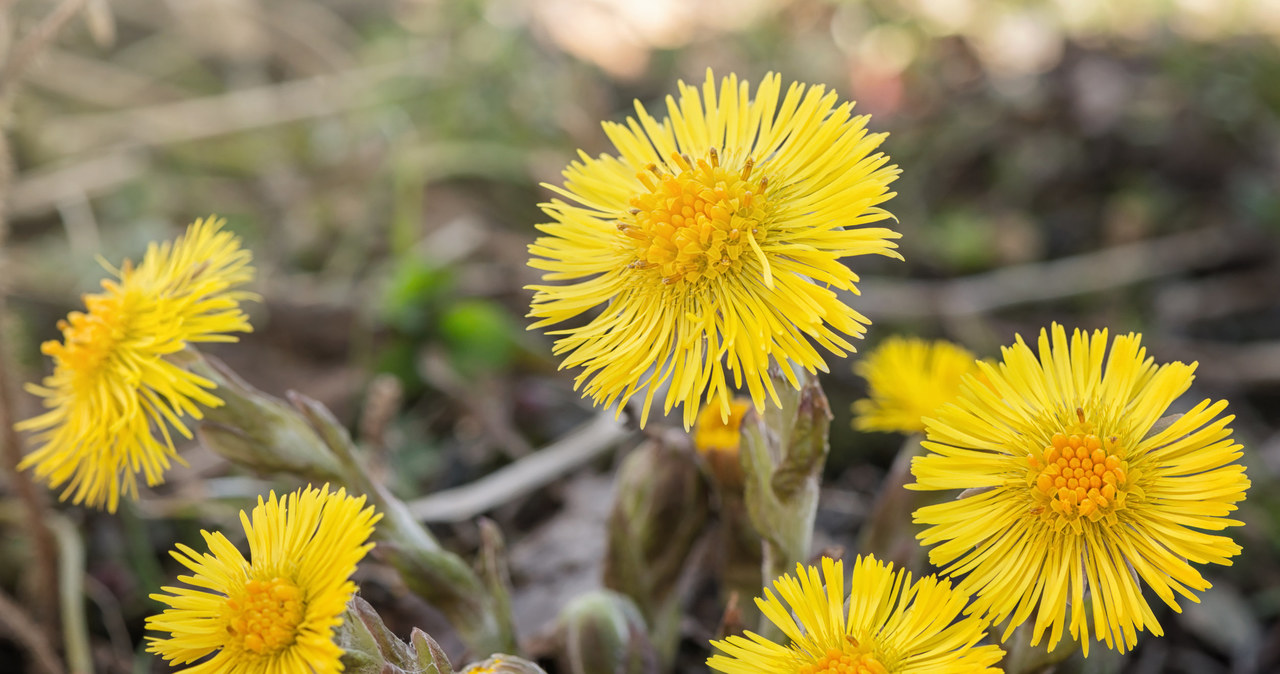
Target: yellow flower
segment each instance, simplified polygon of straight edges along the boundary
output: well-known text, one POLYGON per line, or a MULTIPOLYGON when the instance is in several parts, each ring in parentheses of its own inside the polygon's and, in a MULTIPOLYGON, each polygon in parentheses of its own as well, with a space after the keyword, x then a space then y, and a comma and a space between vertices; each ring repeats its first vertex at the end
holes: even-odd
POLYGON ((221 532, 201 531, 210 552, 202 554, 180 543, 172 556, 194 574, 178 578, 191 587, 164 587, 150 598, 171 607, 147 619, 148 630, 170 633, 168 637, 149 637, 148 651, 162 656, 172 665, 185 665, 213 655, 184 670, 193 674, 295 672, 340 672, 342 649, 333 642, 333 629, 341 624, 345 606, 357 588, 349 578, 373 543, 366 543, 380 517, 372 507, 364 508, 365 497, 349 497, 342 488, 335 493, 326 485, 319 489, 308 487, 279 500, 273 491, 265 502, 260 496, 251 516, 240 513, 250 552, 249 562, 221 532))
POLYGON ((231 289, 252 279, 251 256, 231 233, 220 230, 223 221, 211 218, 194 222, 174 244, 150 245, 138 267, 127 262, 102 284, 102 292, 83 296, 87 312, 73 312, 59 325, 64 341, 46 341, 41 350, 54 360, 54 372, 39 385, 29 385, 27 390, 44 399, 45 413, 16 424, 19 430, 34 431, 38 448, 22 460, 22 468, 34 467, 35 475, 53 488, 66 484, 60 497, 115 512, 121 493, 137 498, 137 472, 142 472, 149 486, 161 482, 171 460, 181 461, 174 450, 170 428, 187 438, 192 435, 181 417, 202 418, 201 406, 214 407, 222 403, 210 390, 215 386, 166 358, 184 350, 189 343, 236 341, 228 332, 248 332, 251 328, 238 303, 254 295, 231 289))
POLYGON ((964 348, 944 340, 928 341, 917 338, 890 337, 854 364, 854 372, 867 380, 869 398, 856 401, 853 406, 855 416, 854 427, 860 430, 917 433, 925 430, 924 418, 959 394, 961 381, 965 374, 978 371, 976 357, 964 348))
POLYGON ((1228 425, 1233 416, 1220 417, 1227 403, 1203 401, 1181 416, 1162 419, 1171 403, 1190 388, 1195 364, 1154 365, 1135 334, 1115 337, 1104 365, 1108 333, 1075 331, 1070 340, 1058 324, 1039 336, 1039 358, 1022 340, 1003 350, 1003 364, 980 364, 987 381, 967 378, 958 401, 943 407, 927 423, 927 455, 914 460, 915 488, 974 490, 960 499, 916 510, 915 521, 930 525, 920 536, 932 549, 930 559, 948 574, 965 574, 957 589, 977 595, 973 609, 998 623, 1010 618, 1004 637, 1034 614, 1034 645, 1050 627, 1049 647, 1057 645, 1066 623, 1088 654, 1090 632, 1118 651, 1133 647, 1140 629, 1163 632, 1143 594, 1139 577, 1171 608, 1180 611, 1175 594, 1198 602, 1194 592, 1211 586, 1189 563, 1226 563, 1242 549, 1228 537, 1207 533, 1242 523, 1228 518, 1249 485, 1228 425))
POLYGON ((865 116, 852 116, 852 105, 820 86, 791 85, 782 97, 781 77, 767 74, 752 99, 748 84, 730 75, 717 87, 710 71, 701 89, 681 83, 679 100, 667 98, 668 117, 658 122, 637 102, 636 117, 603 126, 619 154, 591 158, 584 153, 564 171, 565 187, 545 186, 563 197, 541 205, 554 222, 537 226, 544 233, 530 247, 532 267, 545 271, 545 281, 569 281, 562 285, 533 285, 532 329, 560 323, 604 305, 592 319, 556 331, 555 354, 567 354, 561 367, 583 367, 575 382, 598 404, 621 406, 644 389, 643 425, 656 392, 666 386, 664 412, 683 404, 685 429, 692 425, 703 393, 727 414, 732 387, 746 387, 758 410, 767 397, 780 404, 767 372, 772 360, 794 386, 799 386, 787 360, 813 371, 827 368, 817 345, 841 357, 854 348, 846 337, 862 337, 868 320, 845 303, 835 290, 855 291, 856 276, 840 258, 873 253, 897 258, 894 230, 861 226, 892 217, 877 206, 894 195, 886 189, 900 171, 875 150, 887 134, 867 134, 865 116))
POLYGON ((744 478, 739 455, 741 440, 741 426, 744 416, 751 407, 750 401, 744 398, 736 397, 730 401, 730 407, 727 417, 723 416, 720 405, 715 403, 705 405, 699 413, 692 435, 695 450, 703 457, 710 472, 721 485, 738 490, 742 487, 744 478))
POLYGON ((766 588, 764 598, 755 599, 763 614, 791 640, 785 647, 751 632, 711 643, 724 654, 713 655, 706 664, 725 674, 874 674, 926 672, 937 674, 1001 671, 993 667, 1003 657, 1003 651, 995 645, 977 645, 986 635, 986 622, 973 617, 959 617, 967 604, 967 596, 952 589, 950 583, 930 575, 913 584, 911 574, 868 556, 857 558, 850 582, 850 594, 844 594, 843 562, 822 558, 822 568, 797 566, 797 576, 785 575, 773 582, 778 596, 766 588))
POLYGON ((698 416, 692 437, 696 450, 701 453, 725 452, 736 456, 740 443, 740 428, 743 418, 750 407, 750 402, 742 398, 735 398, 730 401, 727 417, 722 415, 722 410, 718 404, 705 405, 698 416))

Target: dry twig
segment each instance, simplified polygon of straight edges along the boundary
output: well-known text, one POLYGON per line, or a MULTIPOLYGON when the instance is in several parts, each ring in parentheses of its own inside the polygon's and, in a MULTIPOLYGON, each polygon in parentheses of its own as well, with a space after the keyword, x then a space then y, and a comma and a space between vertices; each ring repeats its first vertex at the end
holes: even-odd
MULTIPOLYGON (((31 568, 37 584, 37 614, 45 623, 45 629, 54 634, 58 632, 58 583, 55 571, 60 560, 48 522, 48 516, 44 504, 27 475, 18 469, 21 458, 21 442, 13 428, 16 418, 8 367, 8 354, 0 348, 0 429, 0 450, 5 468, 10 473, 14 487, 26 510, 24 519, 33 543, 35 558, 31 568)), ((86 0, 63 0, 8 52, 0 71, 0 122, 5 121, 26 69, 34 58, 54 39, 59 31, 85 4, 86 0)), ((4 128, 0 130, 0 205, 6 205, 13 174, 13 162, 4 128)), ((3 251, 8 232, 7 214, 0 211, 0 253, 3 251)), ((7 308, 5 295, 0 293, 0 332, 4 329, 7 308)), ((4 4, 0 10, 7 13, 10 7, 4 4)))
POLYGON ((31 78, 30 86, 78 101, 82 101, 95 106, 122 107, 157 104, 180 99, 191 94, 174 85, 146 74, 141 74, 104 60, 85 57, 72 51, 49 48, 33 71, 39 76, 31 78))
POLYGON ((4 63, 0 68, 0 110, 8 110, 14 95, 23 76, 33 60, 54 38, 64 25, 84 7, 88 0, 64 0, 47 15, 11 49, 4 63))
POLYGON ((109 145, 140 146, 144 147, 196 140, 307 119, 326 117, 372 105, 376 102, 373 95, 387 83, 399 77, 420 75, 432 67, 427 55, 415 55, 393 63, 353 69, 339 73, 238 90, 206 97, 103 113, 68 116, 47 121, 42 131, 49 144, 71 153, 109 145))
POLYGON ((64 649, 67 660, 68 670, 71 674, 92 673, 93 666, 85 608, 85 551, 79 530, 71 521, 60 515, 52 514, 47 522, 58 544, 58 597, 61 605, 64 649))
POLYGON ((884 279, 864 278, 860 285, 863 295, 857 299, 858 309, 877 319, 911 319, 936 316, 955 318, 985 314, 1009 307, 1043 302, 1113 289, 1215 265, 1248 250, 1248 243, 1233 238, 1221 228, 1212 227, 1044 262, 1005 267, 989 272, 946 281, 892 281, 884 279))
POLYGON ((518 460, 470 484, 438 492, 409 503, 409 509, 415 518, 428 522, 455 522, 468 520, 545 486, 603 453, 631 434, 610 412, 602 412, 589 422, 555 443, 518 460))
POLYGON ((72 164, 25 174, 12 183, 7 210, 10 217, 19 218, 42 214, 54 208, 68 198, 92 197, 115 188, 141 175, 148 167, 148 162, 141 153, 125 150, 90 155, 72 164))
POLYGON ((1198 380, 1220 387, 1260 388, 1280 383, 1280 340, 1259 341, 1246 344, 1218 343, 1200 340, 1185 340, 1166 337, 1152 345, 1160 354, 1188 362, 1198 362, 1196 374, 1198 380))

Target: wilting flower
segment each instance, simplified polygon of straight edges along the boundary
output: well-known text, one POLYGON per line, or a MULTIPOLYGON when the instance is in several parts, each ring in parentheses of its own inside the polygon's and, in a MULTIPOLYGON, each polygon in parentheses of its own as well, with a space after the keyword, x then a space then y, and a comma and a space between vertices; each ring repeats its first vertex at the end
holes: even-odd
POLYGON ((260 496, 251 516, 240 513, 251 554, 248 562, 222 533, 201 531, 210 552, 202 554, 180 543, 171 555, 194 574, 178 578, 191 587, 163 587, 164 593, 151 594, 152 599, 171 607, 147 619, 148 630, 170 633, 168 637, 149 637, 148 651, 162 656, 173 665, 185 665, 212 656, 182 671, 200 674, 227 672, 262 674, 273 672, 340 672, 342 649, 333 642, 333 632, 357 586, 348 578, 374 543, 366 543, 381 515, 364 506, 365 497, 349 497, 343 489, 331 493, 327 485, 319 489, 308 487, 279 500, 273 491, 265 502, 260 496))
POLYGON ((874 674, 926 672, 945 674, 1001 671, 993 667, 1004 655, 995 645, 977 645, 985 637, 987 623, 979 618, 959 616, 966 606, 967 596, 952 589, 950 583, 930 575, 913 584, 911 574, 868 556, 857 558, 850 581, 850 593, 845 595, 843 563, 823 557, 821 573, 817 567, 797 565, 797 576, 784 575, 773 582, 778 595, 765 588, 765 597, 755 599, 763 614, 781 630, 791 643, 782 645, 750 632, 711 643, 724 654, 715 654, 706 662, 711 668, 729 674, 824 674, 838 672, 874 674))
POLYGON ((855 363, 853 371, 867 380, 869 398, 856 401, 853 406, 855 428, 862 430, 916 433, 924 430, 923 418, 958 395, 964 375, 978 370, 975 356, 965 348, 944 340, 929 341, 895 336, 887 339, 855 363))
POLYGON ((545 281, 569 281, 562 285, 536 285, 530 315, 535 329, 557 324, 604 305, 592 319, 558 330, 554 353, 566 355, 561 367, 583 367, 575 382, 597 403, 621 405, 644 389, 643 425, 656 392, 667 385, 663 411, 684 404, 684 427, 692 425, 702 396, 728 413, 731 389, 745 386, 758 410, 767 397, 780 404, 767 372, 771 361, 798 387, 788 360, 813 371, 827 368, 817 345, 841 357, 854 348, 847 337, 862 337, 868 322, 835 292, 854 291, 857 277, 840 258, 872 253, 895 257, 894 230, 862 226, 892 217, 878 205, 893 196, 886 188, 899 172, 877 148, 887 134, 867 134, 865 116, 852 116, 852 106, 821 86, 790 85, 783 96, 780 76, 766 75, 752 99, 748 84, 731 75, 717 86, 710 71, 701 89, 681 83, 679 99, 667 98, 668 117, 658 122, 637 101, 635 118, 603 125, 620 155, 591 158, 584 153, 564 171, 565 187, 546 185, 562 197, 541 206, 556 222, 537 226, 545 234, 530 246, 531 266, 545 271, 545 281))
POLYGON ((953 501, 916 510, 916 522, 930 525, 920 536, 931 549, 931 560, 949 574, 964 575, 957 588, 977 595, 973 609, 998 623, 1010 619, 1004 637, 1034 614, 1034 645, 1050 628, 1049 646, 1056 646, 1067 624, 1088 654, 1090 632, 1121 652, 1135 645, 1139 630, 1163 632, 1144 596, 1139 578, 1176 611, 1178 594, 1197 602, 1194 592, 1211 586, 1190 563, 1226 563, 1242 549, 1231 538, 1206 532, 1242 524, 1228 517, 1249 486, 1229 426, 1232 416, 1220 417, 1227 403, 1203 401, 1184 414, 1162 419, 1171 403, 1190 388, 1195 366, 1177 362, 1156 366, 1133 333, 1115 338, 1107 355, 1107 331, 1074 332, 1069 342, 1062 325, 1040 333, 1037 356, 1021 339, 1004 350, 1001 365, 981 364, 986 381, 967 378, 958 401, 941 408, 927 423, 926 455, 913 463, 916 489, 973 490, 953 501))
POLYGON ((53 374, 27 390, 44 399, 45 413, 16 424, 17 429, 32 431, 40 447, 23 459, 22 468, 34 467, 35 475, 55 488, 67 484, 60 497, 115 512, 121 493, 135 499, 137 495, 137 473, 142 472, 148 485, 160 483, 172 460, 181 461, 174 450, 171 429, 188 438, 192 434, 181 417, 202 418, 201 408, 221 405, 211 383, 167 359, 192 343, 236 341, 228 332, 250 332, 250 326, 238 303, 254 295, 232 289, 252 279, 251 254, 240 247, 239 238, 221 229, 222 219, 198 219, 176 243, 152 244, 137 267, 127 262, 102 284, 102 292, 84 295, 87 312, 73 312, 59 324, 64 340, 44 342, 41 350, 55 361, 53 374))

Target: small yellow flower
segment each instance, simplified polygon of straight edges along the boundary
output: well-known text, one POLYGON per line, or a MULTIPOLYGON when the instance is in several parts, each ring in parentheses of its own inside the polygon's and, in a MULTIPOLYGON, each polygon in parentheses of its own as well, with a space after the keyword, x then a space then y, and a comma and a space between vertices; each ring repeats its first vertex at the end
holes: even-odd
POLYGON ((850 581, 850 594, 845 595, 843 563, 823 557, 821 573, 817 567, 797 565, 797 576, 785 575, 773 582, 778 596, 766 588, 764 598, 755 599, 762 613, 791 640, 786 647, 751 632, 711 643, 724 654, 713 655, 706 664, 725 674, 864 674, 913 673, 954 674, 1001 671, 993 666, 1001 660, 1004 652, 995 645, 977 645, 985 637, 987 622, 974 617, 960 617, 968 597, 952 589, 949 582, 930 575, 913 584, 911 574, 868 556, 857 559, 850 581))
POLYGON ((41 350, 54 360, 54 372, 39 385, 28 385, 28 390, 43 399, 47 412, 16 424, 19 430, 34 431, 39 448, 24 458, 21 468, 34 467, 35 476, 55 488, 67 484, 60 497, 115 512, 121 493, 137 498, 137 473, 142 471, 149 486, 161 482, 171 460, 181 461, 174 450, 170 428, 187 438, 192 435, 181 417, 202 418, 201 408, 222 404, 210 391, 215 385, 167 359, 192 343, 236 341, 228 332, 250 332, 250 326, 238 303, 255 296, 232 289, 252 279, 251 253, 240 248, 239 238, 221 229, 222 219, 197 220, 174 244, 151 245, 136 268, 127 261, 110 279, 102 281, 102 292, 83 296, 87 312, 73 312, 59 325, 64 341, 46 341, 41 350))
POLYGON ((741 426, 744 416, 751 408, 751 402, 744 398, 736 397, 731 400, 727 419, 718 403, 706 404, 699 413, 692 435, 695 450, 702 456, 711 472, 723 486, 740 489, 744 481, 739 453, 741 441, 741 426))
POLYGON ((726 418, 718 404, 705 405, 698 415, 692 437, 696 450, 701 453, 723 452, 737 455, 740 443, 740 427, 744 416, 751 406, 750 401, 742 398, 733 398, 730 403, 726 418))
POLYGON ((852 407, 855 415, 854 426, 859 430, 916 433, 925 430, 924 418, 958 395, 964 375, 978 371, 976 356, 966 349, 945 340, 929 341, 917 338, 890 337, 854 364, 854 372, 867 380, 869 398, 856 401, 852 407))
POLYGON ((163 587, 165 594, 151 594, 152 599, 171 607, 147 619, 148 630, 169 633, 168 637, 149 637, 148 651, 162 656, 172 665, 185 665, 212 656, 184 670, 193 674, 303 672, 323 673, 341 671, 342 649, 333 642, 333 632, 357 586, 348 578, 374 543, 366 543, 381 515, 364 506, 365 497, 349 497, 343 489, 331 493, 327 484, 319 489, 308 487, 279 500, 273 491, 265 502, 260 496, 251 516, 240 512, 250 551, 249 562, 221 532, 201 531, 210 552, 202 554, 180 543, 172 556, 194 574, 178 578, 191 587, 163 587))
POLYGON ((1195 364, 1154 365, 1135 334, 1115 337, 1107 354, 1107 331, 1074 332, 1070 339, 1058 324, 1039 335, 1038 356, 1019 337, 998 366, 980 364, 986 382, 967 377, 958 400, 941 408, 927 422, 926 456, 914 459, 915 489, 973 490, 956 500, 916 510, 915 521, 929 526, 920 536, 945 574, 964 575, 957 589, 975 594, 974 611, 999 623, 1008 620, 1005 638, 1020 624, 1034 616, 1033 645, 1050 629, 1049 648, 1057 644, 1066 626, 1088 654, 1090 633, 1121 652, 1133 647, 1142 629, 1163 632, 1144 596, 1139 578, 1176 611, 1176 594, 1197 602, 1195 593, 1211 586, 1190 563, 1226 563, 1242 549, 1228 537, 1209 533, 1242 523, 1228 518, 1250 484, 1240 463, 1240 446, 1231 439, 1230 416, 1220 417, 1227 403, 1205 400, 1177 418, 1165 418, 1169 405, 1190 388, 1195 364))
POLYGON ((772 361, 798 387, 788 360, 813 371, 827 369, 818 346, 841 357, 854 348, 846 337, 861 338, 869 320, 847 305, 835 290, 856 292, 856 276, 840 259, 865 253, 897 257, 894 230, 862 226, 892 217, 878 205, 893 196, 887 189, 899 172, 877 148, 887 134, 866 132, 867 116, 852 116, 852 105, 820 86, 791 85, 783 94, 779 75, 766 75, 752 99, 749 84, 729 75, 718 87, 710 71, 701 89, 680 83, 680 99, 667 98, 668 117, 658 122, 637 101, 635 118, 603 125, 619 154, 591 158, 584 153, 564 171, 565 187, 545 186, 563 197, 541 206, 556 222, 538 225, 543 234, 530 247, 532 267, 545 271, 545 281, 568 281, 561 285, 536 285, 529 316, 538 319, 530 329, 559 324, 604 305, 592 319, 557 331, 554 353, 566 355, 561 367, 583 367, 575 382, 599 405, 623 404, 644 390, 643 426, 656 393, 666 386, 664 412, 683 404, 685 429, 691 427, 703 396, 727 414, 732 389, 745 386, 758 410, 768 397, 780 405, 767 371, 772 361))

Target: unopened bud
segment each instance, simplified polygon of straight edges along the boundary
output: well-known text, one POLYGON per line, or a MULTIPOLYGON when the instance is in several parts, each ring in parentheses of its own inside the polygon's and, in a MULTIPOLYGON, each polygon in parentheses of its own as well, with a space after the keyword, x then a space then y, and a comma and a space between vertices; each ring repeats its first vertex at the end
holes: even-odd
POLYGON ((239 465, 264 473, 286 473, 304 476, 314 482, 344 483, 341 464, 311 425, 289 404, 254 388, 216 359, 199 355, 190 350, 186 353, 194 358, 189 367, 192 372, 212 380, 217 386, 217 395, 224 401, 223 405, 206 411, 206 416, 198 431, 201 444, 239 465))
MULTIPOLYGON (((763 540, 762 582, 782 575, 796 564, 806 562, 809 558, 821 476, 828 451, 828 433, 831 415, 826 398, 816 377, 799 367, 787 372, 772 372, 782 405, 767 409, 763 417, 748 416, 742 427, 742 454, 745 483, 744 500, 751 522, 763 540), (794 382, 799 388, 787 387, 786 382, 794 382)), ((775 629, 768 620, 761 621, 761 630, 775 629)))
POLYGON ((389 671, 406 674, 453 674, 453 668, 439 645, 425 633, 415 628, 407 645, 387 629, 381 618, 365 600, 357 596, 349 602, 341 624, 335 629, 334 642, 343 649, 342 664, 345 672, 352 674, 384 674, 389 671))
POLYGON ((644 620, 634 603, 625 596, 605 589, 576 597, 562 612, 557 632, 561 669, 569 674, 647 674, 658 670, 658 658, 648 637, 644 620))
POLYGON ((647 618, 653 620, 656 612, 675 587, 690 551, 703 528, 708 513, 708 502, 706 486, 688 448, 670 445, 657 439, 642 444, 627 457, 617 473, 615 499, 609 520, 608 541, 605 564, 605 585, 632 598, 647 618))
POLYGON ((785 499, 794 492, 808 488, 817 489, 829 450, 828 439, 829 427, 832 416, 827 399, 816 377, 810 375, 800 378, 803 382, 796 399, 794 408, 785 410, 795 415, 790 419, 789 433, 779 435, 786 442, 772 479, 772 488, 785 499))
POLYGON ((380 555, 399 571, 408 588, 444 612, 473 652, 514 649, 515 641, 505 597, 494 595, 496 582, 486 582, 459 556, 441 547, 429 531, 415 520, 405 503, 369 475, 347 430, 323 404, 294 392, 289 393, 291 405, 255 389, 222 364, 189 350, 182 355, 190 358, 190 370, 213 381, 226 405, 209 410, 200 430, 201 442, 235 463, 265 473, 282 473, 341 484, 354 493, 363 493, 384 517, 375 532, 380 555))
POLYGON ((546 674, 545 670, 534 663, 519 657, 503 654, 494 654, 486 660, 469 665, 466 669, 462 670, 461 674, 546 674))

